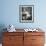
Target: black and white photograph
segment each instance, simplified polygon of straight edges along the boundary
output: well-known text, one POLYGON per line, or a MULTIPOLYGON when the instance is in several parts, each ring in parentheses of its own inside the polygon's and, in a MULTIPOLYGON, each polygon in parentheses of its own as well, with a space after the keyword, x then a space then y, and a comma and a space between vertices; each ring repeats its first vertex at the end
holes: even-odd
POLYGON ((34 20, 34 5, 20 5, 19 10, 19 17, 20 15, 19 19, 20 17, 20 22, 33 22, 34 20))

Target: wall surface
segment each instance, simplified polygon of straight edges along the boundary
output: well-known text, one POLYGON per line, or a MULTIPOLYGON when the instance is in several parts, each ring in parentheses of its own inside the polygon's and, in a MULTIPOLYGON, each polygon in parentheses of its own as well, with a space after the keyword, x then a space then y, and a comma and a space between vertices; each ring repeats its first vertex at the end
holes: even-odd
POLYGON ((1 7, 0 5, 1 8, 0 11, 1 9, 0 20, 0 26, 6 26, 10 24, 12 24, 17 28, 29 28, 34 27, 32 28, 37 27, 41 27, 46 28, 46 20, 45 22, 46 18, 46 7, 45 3, 46 5, 46 0, 0 0, 1 7), (34 23, 20 23, 19 20, 19 5, 34 5, 34 23))

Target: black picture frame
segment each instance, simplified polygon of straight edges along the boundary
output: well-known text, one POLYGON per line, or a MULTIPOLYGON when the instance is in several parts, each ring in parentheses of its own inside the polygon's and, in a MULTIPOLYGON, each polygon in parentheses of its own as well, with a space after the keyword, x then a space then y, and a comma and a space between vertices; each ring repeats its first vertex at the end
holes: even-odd
POLYGON ((19 5, 19 21, 23 23, 30 23, 34 22, 34 5, 19 5))

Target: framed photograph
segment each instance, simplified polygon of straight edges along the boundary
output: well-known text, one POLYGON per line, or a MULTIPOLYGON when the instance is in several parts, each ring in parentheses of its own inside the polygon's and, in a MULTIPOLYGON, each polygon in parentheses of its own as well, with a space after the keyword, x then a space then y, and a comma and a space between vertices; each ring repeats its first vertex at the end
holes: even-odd
POLYGON ((29 23, 30 22, 34 22, 34 5, 19 5, 19 18, 20 22, 29 23))

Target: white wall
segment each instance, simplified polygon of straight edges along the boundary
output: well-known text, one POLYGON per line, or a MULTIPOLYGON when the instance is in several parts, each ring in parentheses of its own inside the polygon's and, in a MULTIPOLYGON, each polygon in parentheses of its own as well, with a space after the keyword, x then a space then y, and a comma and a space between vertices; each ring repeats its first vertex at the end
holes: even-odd
POLYGON ((46 18, 46 7, 45 3, 46 5, 46 0, 1 0, 0 3, 1 5, 0 6, 1 10, 0 8, 1 12, 0 17, 0 25, 3 24, 6 26, 10 24, 12 24, 17 28, 28 28, 31 27, 29 28, 33 27, 32 28, 36 27, 40 27, 38 26, 45 28, 46 28, 46 20, 45 22, 46 18), (19 5, 34 5, 34 23, 20 23, 19 20, 19 5))

